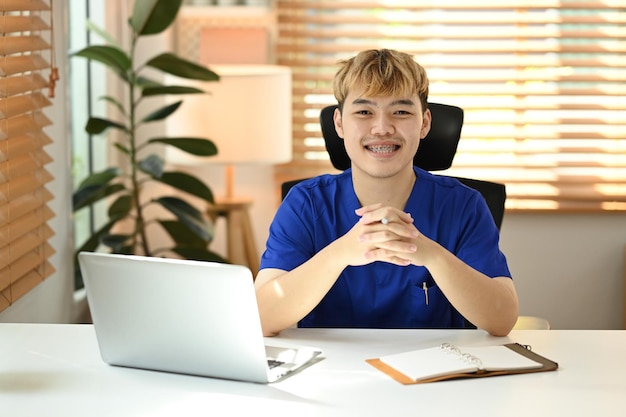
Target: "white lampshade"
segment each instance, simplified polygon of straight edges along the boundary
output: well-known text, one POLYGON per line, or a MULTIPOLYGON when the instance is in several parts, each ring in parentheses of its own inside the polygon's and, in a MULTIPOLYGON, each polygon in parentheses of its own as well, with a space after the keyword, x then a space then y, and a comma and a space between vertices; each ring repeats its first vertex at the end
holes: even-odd
POLYGON ((199 87, 208 94, 194 94, 184 96, 182 105, 175 113, 166 119, 166 132, 168 137, 202 137, 210 139, 217 145, 218 155, 209 157, 196 157, 168 146, 166 158, 169 163, 187 165, 194 165, 210 163, 221 163, 229 165, 258 163, 269 164, 284 163, 290 161, 292 156, 291 134, 292 130, 291 91, 291 72, 288 67, 272 65, 212 65, 208 67, 220 76, 220 80, 216 82, 201 82, 172 77, 166 79, 166 85, 185 85, 199 87))

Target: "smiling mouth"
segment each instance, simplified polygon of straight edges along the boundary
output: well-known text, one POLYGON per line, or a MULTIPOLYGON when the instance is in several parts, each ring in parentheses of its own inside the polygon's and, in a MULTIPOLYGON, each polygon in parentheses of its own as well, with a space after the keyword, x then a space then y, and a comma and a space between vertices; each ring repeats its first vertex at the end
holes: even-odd
POLYGON ((399 149, 399 145, 370 145, 365 148, 374 153, 383 154, 387 154, 392 153, 399 149))

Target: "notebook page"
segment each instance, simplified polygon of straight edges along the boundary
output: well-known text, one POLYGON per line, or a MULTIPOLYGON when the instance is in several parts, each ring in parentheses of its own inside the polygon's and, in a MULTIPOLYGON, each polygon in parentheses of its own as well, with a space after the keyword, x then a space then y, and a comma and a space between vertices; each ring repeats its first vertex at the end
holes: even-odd
POLYGON ((477 366, 467 362, 459 355, 454 352, 447 351, 438 346, 436 347, 411 351, 379 357, 380 361, 394 368, 415 381, 456 373, 465 373, 474 372, 478 370, 477 366))

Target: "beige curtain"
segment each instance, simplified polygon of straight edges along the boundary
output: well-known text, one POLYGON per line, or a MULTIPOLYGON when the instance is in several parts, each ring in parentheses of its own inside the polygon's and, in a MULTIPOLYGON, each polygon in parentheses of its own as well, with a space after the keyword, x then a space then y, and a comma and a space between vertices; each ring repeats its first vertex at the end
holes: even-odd
POLYGON ((43 113, 43 109, 51 104, 47 96, 53 91, 46 74, 50 74, 51 40, 51 13, 49 1, 35 0, 0 0, 0 31, 2 35, 0 39, 0 311, 6 308, 53 272, 48 260, 54 251, 47 242, 53 233, 47 223, 54 215, 47 205, 53 196, 44 188, 53 178, 44 166, 52 161, 43 148, 52 141, 42 130, 52 123, 43 113))

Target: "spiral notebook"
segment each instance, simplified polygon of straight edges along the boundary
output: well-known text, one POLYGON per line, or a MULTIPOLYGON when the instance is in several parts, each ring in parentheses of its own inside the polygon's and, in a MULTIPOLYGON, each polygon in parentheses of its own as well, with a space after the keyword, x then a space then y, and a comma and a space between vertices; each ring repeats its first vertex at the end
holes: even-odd
POLYGON ((558 369, 558 364, 532 351, 529 346, 513 343, 503 345, 476 347, 458 347, 448 343, 444 343, 439 346, 389 355, 374 359, 367 359, 368 363, 400 382, 404 384, 414 384, 461 378, 483 377, 512 374, 552 371, 558 369))

